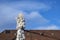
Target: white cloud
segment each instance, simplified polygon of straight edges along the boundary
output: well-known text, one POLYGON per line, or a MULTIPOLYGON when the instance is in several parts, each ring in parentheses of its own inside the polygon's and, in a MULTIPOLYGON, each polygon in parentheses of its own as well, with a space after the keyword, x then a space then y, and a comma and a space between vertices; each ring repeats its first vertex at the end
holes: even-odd
POLYGON ((47 28, 48 30, 51 29, 49 30, 53 29, 51 30, 57 29, 59 28, 55 25, 50 25, 52 26, 48 26, 47 28))
POLYGON ((44 26, 46 27, 40 26, 42 27, 37 27, 34 29, 43 30, 58 30, 59 29, 58 26, 54 25, 49 25, 51 26, 44 26))
POLYGON ((37 11, 32 11, 32 12, 28 14, 29 13, 24 13, 25 17, 27 20, 31 20, 32 21, 40 24, 41 23, 42 24, 50 22, 49 21, 49 20, 45 18, 41 15, 42 14, 37 11))
POLYGON ((29 18, 41 17, 42 17, 38 12, 34 11, 29 14, 29 18))

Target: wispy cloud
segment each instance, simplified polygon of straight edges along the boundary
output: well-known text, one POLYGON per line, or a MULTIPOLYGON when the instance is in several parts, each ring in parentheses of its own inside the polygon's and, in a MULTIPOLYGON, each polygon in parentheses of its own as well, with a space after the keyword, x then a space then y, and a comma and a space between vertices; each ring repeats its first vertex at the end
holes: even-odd
POLYGON ((15 1, 15 2, 9 2, 9 3, 7 2, 0 4, 0 31, 1 29, 6 29, 7 28, 9 29, 9 28, 15 28, 16 27, 16 23, 13 22, 16 22, 14 20, 17 20, 15 19, 17 16, 22 11, 22 13, 24 13, 24 16, 25 16, 26 20, 28 21, 26 23, 27 23, 26 25, 28 25, 27 28, 29 29, 28 26, 30 27, 31 26, 31 28, 33 28, 32 26, 35 26, 35 27, 41 25, 41 24, 45 24, 48 23, 50 21, 43 17, 43 15, 41 15, 41 13, 38 12, 42 10, 46 11, 50 9, 50 6, 43 3, 40 3, 40 2, 31 2, 31 1, 15 1), (14 23, 14 25, 11 24, 14 23), (27 12, 27 11, 29 11, 27 12), (28 12, 30 12, 28 13, 28 12), (10 24, 8 25, 8 24, 10 24), (4 25, 2 26, 2 25, 4 25), (12 27, 12 26, 14 26, 12 27), (11 22, 11 23, 10 23, 11 22), (6 27, 7 26, 7 27, 6 27), (10 27, 11 26, 11 27, 10 27))
POLYGON ((26 19, 29 20, 35 20, 36 18, 36 22, 40 23, 38 22, 42 23, 46 22, 44 23, 49 22, 49 20, 45 18, 41 15, 42 14, 37 11, 33 11, 28 14, 29 13, 22 13, 24 14, 26 19))
POLYGON ((34 29, 41 30, 58 30, 59 29, 58 26, 54 25, 47 25, 49 26, 46 26, 42 27, 44 26, 37 27, 34 29))
POLYGON ((16 8, 14 9, 25 10, 30 11, 35 10, 39 10, 37 11, 42 10, 49 10, 51 7, 48 5, 40 2, 28 1, 20 1, 18 2, 14 2, 9 5, 11 7, 16 8))

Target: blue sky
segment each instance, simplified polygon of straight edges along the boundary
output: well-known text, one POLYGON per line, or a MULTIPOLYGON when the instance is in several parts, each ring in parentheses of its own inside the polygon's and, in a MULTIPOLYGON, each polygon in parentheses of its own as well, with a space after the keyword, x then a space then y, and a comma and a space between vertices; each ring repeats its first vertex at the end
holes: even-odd
POLYGON ((0 32, 4 30, 8 29, 12 30, 10 29, 16 29, 16 17, 17 17, 19 13, 23 13, 25 18, 26 24, 25 29, 30 30, 60 30, 60 0, 0 0, 0 32))

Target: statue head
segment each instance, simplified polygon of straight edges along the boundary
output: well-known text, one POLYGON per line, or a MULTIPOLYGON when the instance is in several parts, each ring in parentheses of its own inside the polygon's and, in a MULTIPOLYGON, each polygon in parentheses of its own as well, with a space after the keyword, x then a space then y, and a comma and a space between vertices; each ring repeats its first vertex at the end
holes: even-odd
POLYGON ((19 18, 23 18, 23 14, 21 12, 18 16, 19 18))

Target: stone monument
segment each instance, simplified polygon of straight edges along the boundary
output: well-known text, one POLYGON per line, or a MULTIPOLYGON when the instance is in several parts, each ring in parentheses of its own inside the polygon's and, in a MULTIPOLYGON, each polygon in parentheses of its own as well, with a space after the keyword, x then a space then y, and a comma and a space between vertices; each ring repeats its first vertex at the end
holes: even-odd
POLYGON ((16 40, 25 40, 24 30, 25 26, 25 22, 23 14, 19 14, 17 18, 17 28, 16 26, 17 31, 17 35, 16 40))

